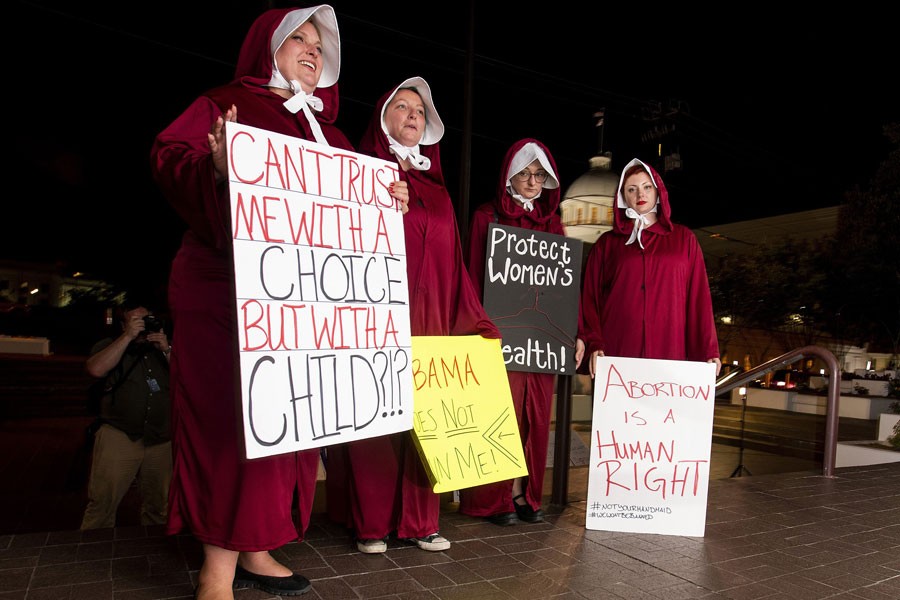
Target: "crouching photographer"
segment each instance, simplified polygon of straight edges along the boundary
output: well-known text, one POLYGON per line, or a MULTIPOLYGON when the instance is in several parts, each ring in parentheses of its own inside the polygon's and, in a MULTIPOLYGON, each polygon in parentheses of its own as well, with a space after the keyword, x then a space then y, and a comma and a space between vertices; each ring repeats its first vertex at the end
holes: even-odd
POLYGON ((88 490, 88 501, 81 526, 81 530, 114 527, 119 506, 134 480, 138 478, 141 497, 140 521, 142 525, 166 524, 168 492, 172 471, 172 454, 170 437, 169 354, 171 349, 162 321, 143 305, 125 304, 118 312, 122 329, 121 335, 104 339, 95 344, 86 363, 86 370, 90 375, 104 380, 99 423, 95 433, 88 490))

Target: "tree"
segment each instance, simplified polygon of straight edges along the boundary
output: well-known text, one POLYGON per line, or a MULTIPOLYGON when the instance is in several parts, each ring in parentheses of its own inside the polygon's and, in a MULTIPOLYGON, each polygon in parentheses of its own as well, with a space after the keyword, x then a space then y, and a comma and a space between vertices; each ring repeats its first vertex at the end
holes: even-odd
POLYGON ((827 308, 834 316, 829 330, 834 337, 861 346, 868 343, 870 349, 890 352, 896 359, 900 351, 900 122, 884 127, 885 135, 894 147, 884 162, 879 166, 868 189, 856 189, 845 194, 846 202, 841 208, 839 222, 835 236, 827 287, 824 297, 827 308))
MULTIPOLYGON (((724 256, 714 271, 710 271, 710 283, 717 320, 728 316, 734 326, 720 331, 738 332, 742 328, 764 329, 771 332, 772 340, 782 348, 794 348, 814 344, 818 341, 827 315, 820 299, 827 275, 825 265, 831 245, 829 240, 801 241, 789 239, 777 244, 760 244, 747 253, 724 256)), ((760 362, 763 357, 758 355, 753 362, 760 362)), ((761 349, 762 354, 768 354, 768 349, 761 349)), ((720 340, 726 347, 729 340, 720 340)))
MULTIPOLYGON (((768 330, 782 348, 794 348, 817 343, 822 335, 829 335, 840 344, 847 343, 893 353, 896 359, 900 350, 900 124, 885 126, 885 135, 895 147, 877 170, 868 188, 849 191, 840 210, 838 228, 833 236, 815 241, 785 240, 781 243, 757 246, 747 253, 725 256, 709 274, 717 320, 727 316, 733 324, 733 328, 719 328, 724 335, 733 336, 743 327, 768 330)), ((726 346, 729 341, 720 335, 720 343, 726 346)))

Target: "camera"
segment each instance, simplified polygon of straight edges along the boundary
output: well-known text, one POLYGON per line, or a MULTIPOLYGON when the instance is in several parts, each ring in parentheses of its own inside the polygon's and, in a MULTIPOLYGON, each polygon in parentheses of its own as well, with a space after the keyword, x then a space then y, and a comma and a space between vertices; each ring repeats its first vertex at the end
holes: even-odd
POLYGON ((163 324, 160 318, 152 314, 148 314, 143 317, 146 332, 157 332, 163 330, 163 324))

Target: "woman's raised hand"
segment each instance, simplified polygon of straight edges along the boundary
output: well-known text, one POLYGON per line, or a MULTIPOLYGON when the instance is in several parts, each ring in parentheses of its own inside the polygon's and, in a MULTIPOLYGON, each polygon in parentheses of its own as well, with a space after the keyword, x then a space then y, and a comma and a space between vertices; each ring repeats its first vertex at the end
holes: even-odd
POLYGON ((216 177, 218 181, 223 181, 227 179, 227 157, 225 133, 225 122, 237 122, 237 108, 233 103, 230 108, 213 122, 208 138, 211 153, 216 173, 216 177))

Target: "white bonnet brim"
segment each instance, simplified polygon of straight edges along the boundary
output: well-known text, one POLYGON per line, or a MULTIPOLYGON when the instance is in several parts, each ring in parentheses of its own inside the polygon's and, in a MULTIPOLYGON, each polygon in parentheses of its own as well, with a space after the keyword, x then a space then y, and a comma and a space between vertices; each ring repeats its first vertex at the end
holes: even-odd
POLYGON ((382 130, 385 134, 389 134, 384 121, 384 116, 387 108, 398 91, 402 89, 413 89, 418 93, 425 105, 425 129, 419 144, 424 145, 433 145, 442 139, 444 132, 444 126, 436 110, 429 84, 421 77, 412 77, 407 79, 395 88, 393 93, 387 99, 382 107, 381 120, 382 130))
POLYGON ((335 11, 330 5, 320 5, 312 7, 294 10, 287 14, 273 34, 271 42, 271 51, 273 56, 288 37, 302 24, 311 19, 318 31, 322 45, 323 57, 323 69, 316 87, 327 88, 337 83, 340 72, 340 38, 335 11))
POLYGON ((523 170, 536 160, 538 160, 544 170, 548 173, 548 177, 543 184, 543 188, 548 189, 555 189, 559 187, 559 182, 558 177, 552 168, 549 160, 542 148, 537 144, 533 142, 528 142, 519 149, 511 159, 507 175, 507 185, 510 185, 510 179, 516 174, 523 170))

